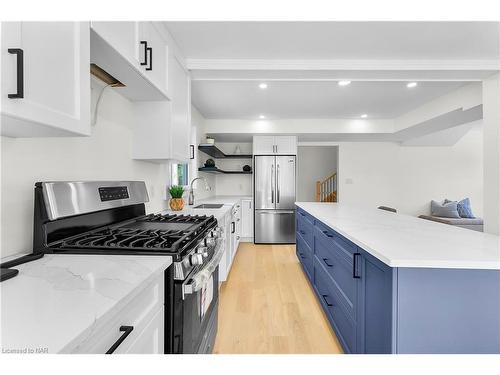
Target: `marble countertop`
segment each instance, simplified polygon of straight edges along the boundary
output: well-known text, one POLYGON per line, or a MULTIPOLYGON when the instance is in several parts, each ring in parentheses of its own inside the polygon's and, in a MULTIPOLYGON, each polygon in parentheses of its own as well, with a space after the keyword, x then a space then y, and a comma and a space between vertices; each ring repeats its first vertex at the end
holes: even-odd
POLYGON ((215 196, 197 200, 195 198, 195 203, 192 207, 185 204, 184 209, 180 211, 173 211, 169 209, 162 212, 163 213, 173 214, 192 215, 205 215, 210 216, 212 215, 219 221, 230 211, 232 206, 243 199, 254 199, 250 196, 215 196), (205 203, 214 204, 223 204, 222 208, 214 209, 204 209, 206 208, 195 209, 194 207, 201 204, 207 204, 205 203))
POLYGON ((298 206, 366 251, 391 267, 457 268, 464 269, 500 269, 500 236, 478 232, 422 219, 416 217, 389 212, 377 209, 363 209, 335 203, 295 202, 298 206))
POLYGON ((105 319, 116 313, 173 263, 169 256, 72 255, 58 254, 46 255, 41 259, 14 267, 20 271, 17 276, 0 284, 1 304, 1 338, 0 345, 3 351, 15 349, 34 348, 47 348, 49 353, 64 352, 78 343, 79 338, 84 338, 101 319, 105 319))

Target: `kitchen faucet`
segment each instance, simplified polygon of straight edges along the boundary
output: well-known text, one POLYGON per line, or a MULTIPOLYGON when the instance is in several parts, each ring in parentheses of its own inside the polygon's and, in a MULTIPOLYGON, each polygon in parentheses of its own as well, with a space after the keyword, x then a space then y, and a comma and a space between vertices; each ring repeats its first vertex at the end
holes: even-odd
POLYGON ((201 177, 197 177, 192 180, 190 184, 190 189, 188 199, 188 205, 194 205, 194 196, 193 185, 195 181, 200 179, 204 181, 205 184, 205 188, 207 191, 211 189, 207 182, 205 178, 201 177))

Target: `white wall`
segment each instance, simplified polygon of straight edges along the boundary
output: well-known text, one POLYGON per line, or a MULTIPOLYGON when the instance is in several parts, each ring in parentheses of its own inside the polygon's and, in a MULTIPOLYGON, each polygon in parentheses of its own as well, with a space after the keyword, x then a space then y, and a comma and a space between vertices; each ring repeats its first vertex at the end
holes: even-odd
POLYGON ((484 231, 490 233, 500 235, 500 73, 483 81, 483 98, 484 102, 483 107, 484 121, 484 188, 485 200, 484 231))
POLYGON ((296 196, 298 201, 315 201, 316 197, 316 181, 323 180, 337 171, 338 147, 334 146, 299 146, 297 156, 297 192, 296 196))
MULTIPOLYGON (((16 139, 1 137, 1 235, 1 256, 3 257, 20 252, 32 252, 33 192, 35 181, 54 180, 145 180, 151 201, 147 204, 147 212, 156 212, 166 207, 165 190, 168 184, 169 174, 166 165, 131 160, 132 132, 130 124, 132 104, 111 89, 107 89, 101 101, 98 120, 90 137, 16 139)), ((97 91, 93 82, 93 106, 97 91)))
POLYGON ((198 171, 198 167, 202 166, 208 157, 207 155, 197 149, 199 143, 203 143, 205 138, 204 125, 205 120, 196 108, 192 105, 191 110, 191 122, 192 126, 191 141, 195 148, 195 159, 190 162, 190 180, 197 177, 201 177, 205 178, 211 189, 207 191, 205 188, 205 184, 201 181, 195 182, 194 187, 195 200, 207 198, 216 194, 216 176, 213 174, 204 173, 198 171))
POLYGON ((481 216, 483 212, 483 150, 482 127, 480 123, 452 147, 406 147, 393 143, 374 142, 370 143, 363 142, 339 143, 339 202, 368 207, 383 205, 394 207, 401 213, 416 215, 429 212, 431 199, 441 200, 445 198, 454 199, 470 197, 474 214, 481 216))
MULTIPOLYGON (((252 195, 253 181, 251 174, 238 174, 234 175, 228 174, 218 174, 216 177, 216 189, 217 195, 252 195)), ((241 171, 244 165, 249 165, 253 168, 252 159, 216 159, 215 162, 222 170, 236 170, 241 171)), ((245 142, 245 143, 216 142, 217 147, 227 154, 234 154, 236 146, 240 146, 241 152, 243 154, 252 154, 252 143, 245 142)))

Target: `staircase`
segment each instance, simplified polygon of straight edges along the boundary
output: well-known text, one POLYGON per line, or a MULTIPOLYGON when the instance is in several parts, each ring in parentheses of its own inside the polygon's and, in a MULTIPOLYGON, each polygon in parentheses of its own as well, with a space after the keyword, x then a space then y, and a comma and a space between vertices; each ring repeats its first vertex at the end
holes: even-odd
POLYGON ((335 173, 330 176, 325 179, 326 180, 316 182, 316 202, 337 202, 337 173, 335 173))

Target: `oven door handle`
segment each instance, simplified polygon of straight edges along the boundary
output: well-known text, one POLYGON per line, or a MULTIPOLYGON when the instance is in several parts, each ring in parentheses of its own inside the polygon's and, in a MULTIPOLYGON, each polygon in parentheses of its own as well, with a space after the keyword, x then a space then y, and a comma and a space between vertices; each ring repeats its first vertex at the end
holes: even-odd
POLYGON ((212 274, 217 268, 224 253, 224 247, 222 246, 223 240, 221 237, 216 240, 216 244, 213 257, 207 265, 193 276, 193 277, 189 279, 188 283, 183 284, 182 290, 183 296, 187 294, 192 294, 197 292, 203 288, 209 280, 212 274))

